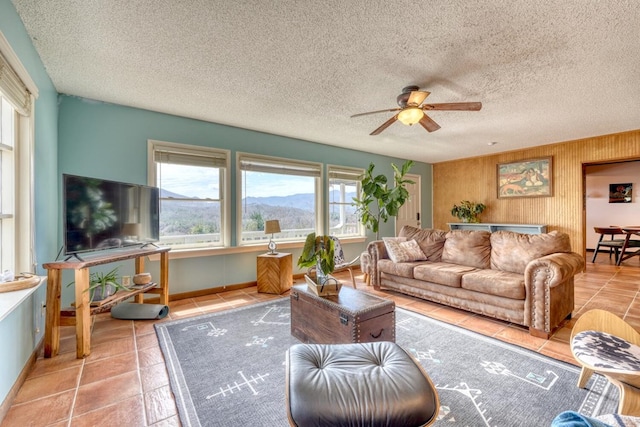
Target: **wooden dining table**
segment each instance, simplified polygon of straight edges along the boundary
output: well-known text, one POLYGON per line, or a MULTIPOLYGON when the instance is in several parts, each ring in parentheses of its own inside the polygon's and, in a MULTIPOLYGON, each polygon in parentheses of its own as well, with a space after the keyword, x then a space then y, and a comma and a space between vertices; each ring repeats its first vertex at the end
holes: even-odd
POLYGON ((620 253, 617 259, 616 265, 619 266, 621 262, 634 256, 640 256, 640 239, 635 239, 631 237, 636 236, 640 236, 640 226, 627 226, 623 227, 620 227, 626 234, 624 242, 621 248, 620 253), (639 248, 633 251, 628 251, 629 248, 639 248))

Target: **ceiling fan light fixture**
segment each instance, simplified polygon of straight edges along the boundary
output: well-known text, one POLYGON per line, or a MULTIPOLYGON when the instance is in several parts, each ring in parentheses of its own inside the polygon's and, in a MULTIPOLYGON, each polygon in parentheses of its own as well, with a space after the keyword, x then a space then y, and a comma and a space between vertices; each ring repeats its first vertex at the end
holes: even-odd
POLYGON ((407 107, 398 113, 398 117, 397 117, 399 121, 406 125, 412 125, 417 123, 424 117, 424 113, 421 108, 415 107, 407 107))

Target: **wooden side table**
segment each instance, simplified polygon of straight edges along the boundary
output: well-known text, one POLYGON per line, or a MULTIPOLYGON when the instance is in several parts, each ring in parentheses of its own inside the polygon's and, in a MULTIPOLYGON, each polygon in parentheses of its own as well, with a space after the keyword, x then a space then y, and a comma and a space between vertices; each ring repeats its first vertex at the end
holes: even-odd
POLYGON ((58 261, 42 264, 48 270, 46 316, 44 346, 44 357, 48 358, 56 356, 59 350, 60 334, 60 326, 76 326, 76 358, 84 358, 90 355, 91 335, 91 316, 105 310, 102 309, 133 296, 138 304, 144 302, 142 293, 152 293, 159 294, 160 304, 167 305, 169 301, 168 264, 170 248, 160 247, 108 252, 94 256, 84 261, 58 261), (130 291, 120 291, 109 298, 110 304, 106 304, 100 307, 90 307, 89 290, 90 267, 133 259, 135 260, 135 273, 142 273, 144 269, 144 257, 160 253, 160 274, 159 287, 144 287, 130 291), (61 311, 61 286, 62 273, 64 269, 74 270, 75 280, 75 308, 61 311))
POLYGON ((281 294, 290 289, 293 283, 292 268, 292 253, 277 253, 273 255, 269 254, 258 255, 257 260, 257 288, 258 292, 277 294, 281 294))

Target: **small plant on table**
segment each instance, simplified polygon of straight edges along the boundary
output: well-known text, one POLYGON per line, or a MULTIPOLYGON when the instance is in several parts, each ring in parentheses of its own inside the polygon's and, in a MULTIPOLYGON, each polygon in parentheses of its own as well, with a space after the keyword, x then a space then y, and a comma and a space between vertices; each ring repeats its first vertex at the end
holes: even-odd
MULTIPOLYGON (((131 289, 118 282, 118 273, 119 267, 117 267, 106 273, 98 272, 94 272, 90 274, 88 291, 90 292, 90 301, 100 301, 105 299, 114 294, 119 290, 131 291, 131 289)), ((75 282, 70 282, 67 286, 72 286, 75 282)))
POLYGON ((478 203, 465 200, 461 202, 459 206, 454 204, 450 214, 458 218, 463 222, 468 223, 476 223, 480 222, 478 216, 486 209, 486 205, 482 203, 478 203))
POLYGON ((298 260, 298 266, 310 268, 316 267, 316 282, 321 285, 325 283, 335 267, 334 254, 334 241, 328 236, 323 235, 317 236, 311 232, 306 238, 302 252, 298 260))

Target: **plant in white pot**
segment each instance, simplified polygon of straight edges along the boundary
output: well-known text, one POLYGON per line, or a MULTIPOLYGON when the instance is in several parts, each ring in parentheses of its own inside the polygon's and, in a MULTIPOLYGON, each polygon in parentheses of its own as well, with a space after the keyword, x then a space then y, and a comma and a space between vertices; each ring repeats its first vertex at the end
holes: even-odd
POLYGON ((298 266, 302 268, 310 268, 315 267, 316 275, 316 281, 319 285, 323 285, 328 280, 329 276, 333 271, 335 267, 334 254, 334 241, 328 236, 322 235, 316 236, 316 233, 310 233, 306 238, 302 252, 298 260, 298 266))
POLYGON ((482 203, 473 202, 465 200, 461 202, 460 201, 460 205, 454 205, 451 210, 451 214, 459 219, 463 222, 468 223, 476 223, 480 222, 478 216, 486 209, 486 205, 482 203))
MULTIPOLYGON (((119 290, 129 291, 131 289, 123 285, 118 282, 118 267, 117 267, 106 273, 98 272, 92 272, 89 277, 89 286, 88 290, 90 293, 90 301, 92 302, 101 301, 109 297, 114 294, 119 290)), ((72 286, 75 282, 70 282, 67 286, 72 286)))

